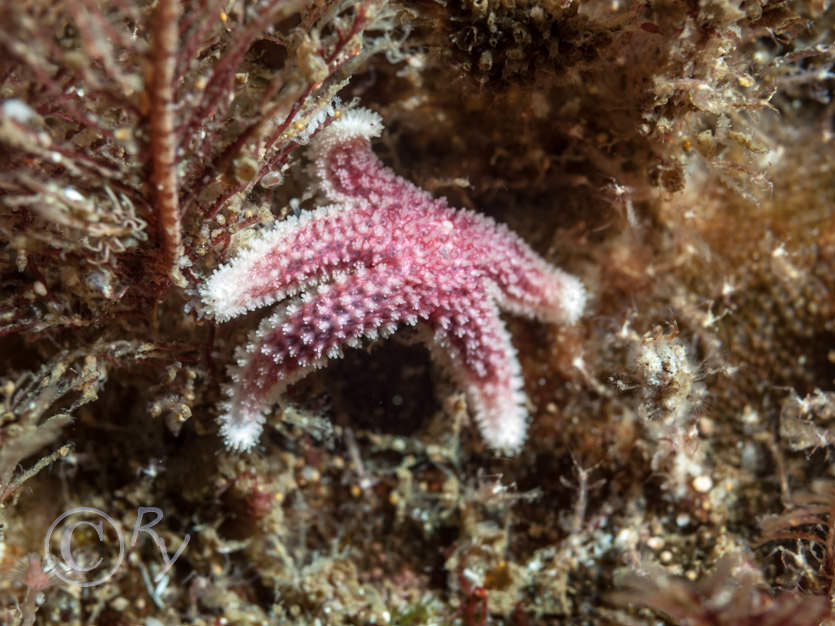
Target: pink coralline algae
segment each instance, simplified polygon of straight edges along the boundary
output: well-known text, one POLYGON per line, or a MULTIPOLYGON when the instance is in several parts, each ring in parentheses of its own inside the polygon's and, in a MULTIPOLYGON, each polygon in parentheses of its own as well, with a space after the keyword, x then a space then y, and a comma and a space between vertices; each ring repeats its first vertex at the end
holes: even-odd
POLYGON ((229 448, 246 450, 256 444, 266 416, 288 385, 341 354, 341 348, 393 333, 400 325, 422 323, 432 334, 431 349, 466 391, 485 442, 498 452, 514 453, 523 443, 528 422, 520 364, 499 314, 499 308, 549 322, 575 323, 583 311, 586 292, 578 279, 548 264, 507 228, 471 211, 449 208, 444 198, 436 199, 385 167, 371 151, 370 138, 380 134, 382 127, 379 115, 359 108, 342 113, 314 137, 309 148, 320 190, 331 204, 278 223, 232 262, 221 267, 208 279, 202 293, 203 301, 219 322, 256 308, 283 301, 237 351, 220 419, 222 433, 229 448))

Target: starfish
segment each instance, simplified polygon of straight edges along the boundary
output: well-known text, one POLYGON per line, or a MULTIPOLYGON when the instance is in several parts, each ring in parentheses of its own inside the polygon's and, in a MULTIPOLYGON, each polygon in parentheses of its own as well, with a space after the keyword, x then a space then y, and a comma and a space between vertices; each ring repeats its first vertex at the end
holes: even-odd
POLYGON ((367 110, 355 109, 336 113, 333 120, 313 137, 308 150, 319 191, 330 204, 277 223, 230 263, 219 268, 207 279, 201 294, 207 309, 221 322, 262 306, 282 302, 276 311, 264 319, 245 345, 237 350, 219 420, 227 446, 241 451, 257 443, 266 415, 289 385, 342 353, 343 348, 393 333, 400 326, 421 323, 430 330, 432 354, 444 363, 467 393, 484 441, 497 452, 511 454, 523 444, 528 421, 520 364, 498 309, 551 322, 574 323, 582 313, 586 297, 581 281, 546 262, 515 234, 486 216, 449 206, 444 198, 436 199, 383 165, 371 150, 370 139, 382 131, 381 117, 367 110))

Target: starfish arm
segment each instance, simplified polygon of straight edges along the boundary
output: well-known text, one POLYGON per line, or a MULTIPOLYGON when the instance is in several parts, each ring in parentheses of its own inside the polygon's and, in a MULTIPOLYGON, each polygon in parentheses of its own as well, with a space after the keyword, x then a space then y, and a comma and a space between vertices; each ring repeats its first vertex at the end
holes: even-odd
POLYGON ((528 420, 521 369, 515 350, 495 304, 486 293, 471 292, 469 297, 460 297, 450 301, 433 313, 429 321, 435 331, 435 343, 441 355, 446 355, 453 375, 467 392, 483 439, 492 448, 506 454, 514 454, 524 443, 528 420))
POLYGON ((534 251, 516 234, 488 217, 465 211, 457 211, 455 217, 456 226, 464 242, 458 248, 471 259, 474 266, 478 267, 496 288, 495 295, 501 307, 514 313, 546 321, 573 324, 582 315, 587 296, 583 285, 579 279, 550 264, 534 251))
POLYGON ((432 308, 431 291, 418 281, 407 280, 389 265, 371 269, 361 268, 351 274, 339 274, 333 283, 322 285, 263 320, 246 345, 239 348, 236 354, 236 364, 228 371, 233 382, 226 389, 227 401, 222 405, 221 431, 228 446, 237 449, 248 449, 256 443, 267 411, 277 402, 287 386, 325 363, 328 359, 340 356, 343 346, 358 346, 362 340, 391 334, 400 323, 416 324, 420 318, 427 319, 432 308))
POLYGON ((376 207, 395 206, 406 208, 422 205, 433 201, 429 193, 399 176, 380 161, 371 148, 370 139, 380 134, 382 127, 380 116, 366 109, 353 109, 345 112, 317 135, 311 142, 309 153, 314 162, 314 171, 318 180, 318 186, 328 200, 337 203, 368 203, 376 207))
POLYGON ((280 222, 231 262, 219 268, 209 277, 201 291, 203 301, 217 320, 225 321, 251 310, 272 304, 330 278, 334 273, 360 265, 372 266, 384 260, 391 251, 393 229, 389 212, 349 210, 336 206, 326 206, 280 222))

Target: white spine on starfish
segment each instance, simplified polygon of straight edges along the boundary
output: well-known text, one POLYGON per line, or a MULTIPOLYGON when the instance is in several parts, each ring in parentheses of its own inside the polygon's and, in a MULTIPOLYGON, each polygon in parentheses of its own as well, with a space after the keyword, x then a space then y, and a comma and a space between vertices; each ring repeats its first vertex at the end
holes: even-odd
POLYGON ((358 108, 340 112, 340 117, 323 129, 313 138, 309 151, 310 156, 315 160, 319 159, 333 148, 357 138, 368 139, 379 136, 383 130, 382 119, 379 114, 368 109, 358 108))
POLYGON ((578 278, 558 268, 543 265, 543 273, 548 279, 547 285, 543 285, 543 292, 546 296, 545 300, 551 304, 547 307, 534 308, 530 305, 526 306, 511 298, 505 296, 499 288, 494 289, 494 296, 503 310, 525 317, 533 317, 543 322, 554 323, 573 324, 577 322, 584 312, 587 301, 587 293, 583 284, 578 278))
POLYGON ((338 207, 327 205, 312 211, 306 211, 297 216, 291 216, 267 229, 231 262, 221 266, 210 275, 201 289, 201 297, 209 312, 217 321, 223 322, 258 308, 264 307, 301 292, 310 286, 317 284, 327 277, 319 274, 285 289, 272 291, 267 295, 255 298, 247 297, 254 285, 270 279, 269 275, 259 274, 255 267, 268 255, 277 255, 276 251, 286 243, 292 233, 314 222, 328 218, 338 207))
POLYGON ((558 268, 553 269, 555 287, 560 291, 560 300, 562 311, 562 322, 568 324, 573 324, 577 322, 585 310, 587 295, 585 288, 581 281, 576 277, 563 271, 558 268))
POLYGON ((253 448, 259 439, 265 420, 265 416, 261 411, 253 410, 246 412, 239 409, 235 412, 232 411, 232 400, 221 405, 224 411, 220 419, 220 433, 227 447, 233 450, 245 452, 253 448))

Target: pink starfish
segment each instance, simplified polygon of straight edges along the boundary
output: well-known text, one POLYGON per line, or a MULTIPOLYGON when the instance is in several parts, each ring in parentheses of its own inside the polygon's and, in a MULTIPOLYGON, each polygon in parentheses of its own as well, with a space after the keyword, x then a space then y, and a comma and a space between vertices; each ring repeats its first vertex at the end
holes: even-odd
POLYGON ((496 450, 510 454, 523 444, 527 421, 520 365, 497 307, 546 321, 574 323, 584 310, 585 292, 578 279, 548 264, 507 228, 471 211, 449 208, 444 198, 438 199, 388 170, 372 152, 369 140, 383 129, 379 115, 359 108, 339 115, 312 140, 310 149, 320 190, 332 204, 280 222, 232 262, 218 269, 207 281, 202 293, 205 304, 220 322, 259 307, 286 300, 275 313, 264 319, 245 346, 238 349, 220 420, 227 446, 246 450, 257 442, 267 411, 277 402, 287 386, 341 353, 342 346, 358 346, 361 340, 390 335, 400 325, 422 322, 434 332, 433 353, 446 361, 455 377, 466 390, 485 441, 496 450))

